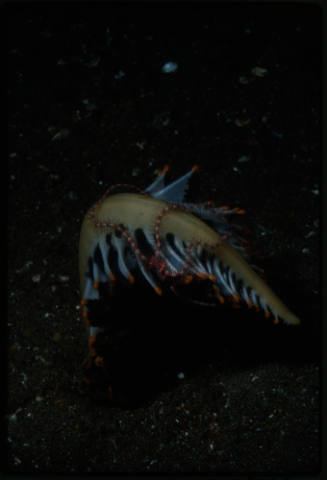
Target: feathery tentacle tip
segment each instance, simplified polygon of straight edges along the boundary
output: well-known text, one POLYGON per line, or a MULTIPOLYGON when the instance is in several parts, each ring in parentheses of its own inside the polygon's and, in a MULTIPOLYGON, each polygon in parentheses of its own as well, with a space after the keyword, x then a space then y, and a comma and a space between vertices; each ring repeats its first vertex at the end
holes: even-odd
POLYGON ((135 279, 133 275, 131 273, 128 277, 128 280, 130 284, 134 284, 135 283, 135 279))
POLYGON ((91 336, 88 341, 90 348, 93 344, 94 346, 94 344, 96 340, 96 334, 95 334, 91 336))
POLYGON ((236 213, 240 215, 242 215, 246 213, 246 210, 244 209, 239 208, 235 208, 234 211, 236 213))
POLYGON ((170 169, 169 165, 165 165, 162 169, 162 170, 159 171, 158 176, 158 177, 162 176, 162 175, 167 173, 170 169))
POLYGON ((233 297, 234 303, 235 301, 238 305, 241 301, 241 297, 237 294, 234 294, 233 297))
POLYGON ((111 273, 109 276, 110 282, 115 283, 116 282, 116 278, 114 274, 111 273))
POLYGON ((186 275, 183 280, 184 282, 184 284, 188 284, 192 282, 193 280, 193 275, 186 275))
POLYGON ((94 361, 95 365, 98 367, 103 367, 104 365, 104 361, 103 357, 99 356, 97 356, 94 361))

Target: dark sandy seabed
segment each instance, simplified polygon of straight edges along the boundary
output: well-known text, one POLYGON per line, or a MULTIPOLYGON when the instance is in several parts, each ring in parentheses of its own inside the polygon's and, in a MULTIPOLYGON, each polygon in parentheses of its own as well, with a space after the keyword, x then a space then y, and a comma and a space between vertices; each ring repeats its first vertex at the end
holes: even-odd
POLYGON ((59 5, 45 8, 8 8, 9 96, 9 140, 8 163, 9 201, 8 250, 8 398, 5 472, 10 473, 48 474, 147 473, 312 475, 320 471, 320 280, 319 276, 320 130, 320 9, 295 6, 234 7, 210 6, 117 7, 67 8, 59 5), (198 163, 200 170, 190 197, 194 201, 213 200, 216 204, 243 207, 248 213, 237 220, 249 228, 251 245, 262 257, 255 262, 264 268, 270 285, 302 319, 301 328, 275 326, 261 315, 244 309, 196 307, 171 298, 158 298, 147 290, 137 294, 131 289, 113 299, 111 315, 118 329, 128 328, 128 342, 119 342, 119 334, 113 348, 114 404, 88 394, 81 380, 87 347, 86 331, 80 315, 77 249, 82 216, 111 183, 132 183, 145 188, 164 164, 171 166, 171 178, 176 178, 198 163))

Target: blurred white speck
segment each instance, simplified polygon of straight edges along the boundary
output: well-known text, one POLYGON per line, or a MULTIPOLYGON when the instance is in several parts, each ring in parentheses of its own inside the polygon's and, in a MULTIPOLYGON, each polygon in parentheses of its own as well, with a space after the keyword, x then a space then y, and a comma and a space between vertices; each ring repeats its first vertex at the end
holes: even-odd
POLYGON ((117 444, 115 440, 116 439, 112 439, 111 437, 111 441, 116 451, 118 448, 117 444))
POLYGON ((141 150, 144 150, 146 143, 145 141, 138 141, 134 144, 141 150))
POLYGON ((78 198, 76 194, 72 191, 71 190, 68 194, 69 199, 74 200, 76 200, 78 198))
POLYGON ((61 140, 67 138, 69 136, 70 132, 67 128, 63 128, 53 136, 51 140, 54 141, 61 140))
POLYGON ((276 130, 271 130, 272 135, 276 136, 277 138, 282 139, 284 135, 283 134, 283 133, 275 131, 276 130))
POLYGON ((302 253, 305 254, 309 254, 310 253, 310 249, 305 247, 305 248, 302 249, 302 253))
POLYGON ((319 195, 320 193, 319 189, 314 189, 310 191, 315 195, 319 195))
POLYGON ((41 402, 43 399, 44 398, 40 396, 36 396, 35 400, 38 402, 41 402))
POLYGON ((46 28, 40 32, 40 35, 45 38, 51 38, 53 35, 51 31, 48 29, 46 28))
POLYGON ((185 376, 183 372, 179 372, 177 375, 177 378, 181 380, 185 378, 185 376))
POLYGON ((15 456, 14 459, 14 464, 16 465, 20 465, 22 462, 19 458, 15 456))
POLYGON ((112 39, 111 32, 109 27, 107 27, 105 31, 106 43, 108 47, 111 45, 112 39))
POLYGON ((233 169, 234 172, 238 172, 241 170, 239 168, 234 166, 233 169))
POLYGON ((19 407, 14 413, 9 416, 9 420, 15 422, 17 421, 17 415, 21 410, 22 412, 22 407, 19 407))
MULTIPOLYGON (((236 118, 234 123, 235 123, 236 126, 241 128, 247 126, 252 121, 249 118, 242 120, 238 118, 236 118)), ((226 122, 229 123, 233 120, 230 119, 227 119, 226 122)))
POLYGON ((44 364, 46 365, 50 363, 46 361, 48 360, 46 360, 40 355, 35 355, 35 360, 40 361, 44 364))
POLYGON ((252 74, 258 77, 264 77, 268 72, 268 70, 264 68, 256 66, 251 71, 252 74))
POLYGON ((140 168, 134 168, 132 171, 132 176, 134 176, 134 177, 138 176, 140 172, 140 168))
POLYGON ((161 71, 164 73, 172 73, 176 72, 178 68, 178 64, 174 62, 170 61, 168 62, 167 62, 161 67, 161 71))
POLYGON ((56 133, 52 138, 52 141, 58 140, 62 137, 61 136, 60 132, 56 133))
POLYGON ((312 230, 313 231, 310 231, 306 236, 305 234, 305 238, 309 238, 315 235, 316 233, 316 232, 312 230))
POLYGON ((58 180, 59 176, 58 174, 54 173, 50 173, 49 176, 50 179, 54 180, 58 180))
POLYGON ((103 181, 101 180, 99 180, 98 183, 98 185, 103 185, 103 181))
POLYGON ((95 111, 97 108, 96 104, 92 103, 90 103, 88 102, 85 107, 85 109, 89 112, 95 111))
POLYGON ((249 82, 248 78, 245 76, 240 76, 239 79, 239 83, 243 85, 247 85, 249 82))
POLYGON ((41 278, 41 274, 37 274, 33 276, 32 277, 32 281, 35 283, 39 283, 41 278))
POLYGON ((63 275, 59 275, 58 277, 58 281, 61 283, 67 283, 69 280, 70 279, 69 276, 63 275))
POLYGON ((86 66, 89 68, 94 68, 98 66, 100 62, 100 57, 96 57, 92 59, 87 63, 86 62, 86 66))
POLYGON ((120 70, 115 74, 114 75, 114 79, 118 80, 124 77, 125 76, 125 72, 121 70, 120 70))
POLYGON ((13 158, 17 157, 17 154, 18 153, 14 152, 9 154, 9 158, 13 158))
POLYGON ((238 163, 245 163, 249 161, 250 157, 245 155, 242 156, 237 159, 238 163))

